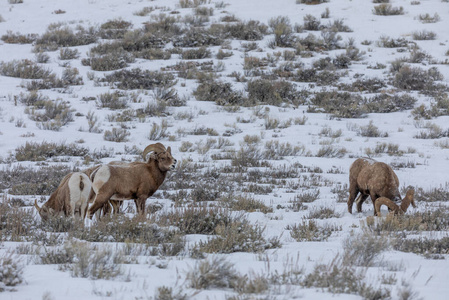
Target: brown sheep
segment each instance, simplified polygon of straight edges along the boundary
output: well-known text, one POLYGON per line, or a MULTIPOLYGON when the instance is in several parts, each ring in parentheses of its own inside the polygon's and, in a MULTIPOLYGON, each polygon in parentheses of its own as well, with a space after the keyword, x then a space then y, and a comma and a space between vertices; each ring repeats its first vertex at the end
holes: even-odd
POLYGON ((39 207, 36 199, 34 205, 43 220, 47 220, 51 217, 62 215, 70 217, 77 215, 83 219, 87 210, 89 194, 91 189, 91 182, 86 174, 79 172, 73 172, 65 176, 56 190, 51 194, 49 200, 40 207, 39 207))
POLYGON ((395 215, 404 214, 407 210, 411 203, 411 205, 416 209, 416 205, 414 201, 414 191, 413 189, 409 189, 406 194, 400 205, 397 204, 385 197, 381 197, 376 200, 375 207, 376 212, 379 217, 381 216, 381 212, 380 210, 382 205, 386 205, 389 209, 391 214, 392 213, 395 215))
MULTIPOLYGON (((98 210, 96 214, 98 219, 102 214, 104 216, 112 212, 114 214, 118 214, 123 203, 123 199, 113 199, 117 196, 113 195, 109 200, 108 202, 104 204, 101 208, 101 210, 98 210)), ((93 182, 97 171, 103 165, 98 165, 83 171, 83 172, 88 175, 91 181, 93 182)), ((96 195, 93 189, 91 189, 91 192, 89 198, 89 203, 93 203, 94 200, 96 195)), ((120 161, 113 161, 108 163, 108 165, 123 165, 127 164, 127 163, 120 161)), ((131 199, 127 199, 125 200, 129 200, 131 199)))
POLYGON ((109 164, 101 166, 96 172, 92 186, 96 195, 93 204, 88 211, 88 217, 91 218, 93 214, 112 198, 114 200, 126 200, 131 199, 135 200, 138 213, 144 214, 146 199, 154 194, 165 179, 167 172, 174 169, 177 161, 173 158, 170 147, 166 148, 160 143, 148 145, 142 153, 145 160, 148 153, 153 152, 150 156, 147 162, 136 162, 113 165, 109 164))
POLYGON ((375 204, 377 198, 384 197, 396 202, 401 200, 399 189, 399 181, 397 176, 391 167, 382 162, 378 162, 372 159, 366 158, 359 158, 351 165, 349 175, 349 198, 347 203, 349 213, 352 213, 352 206, 358 194, 361 193, 357 200, 357 211, 361 212, 363 203, 369 195, 373 203, 374 211, 374 215, 376 215, 375 204))

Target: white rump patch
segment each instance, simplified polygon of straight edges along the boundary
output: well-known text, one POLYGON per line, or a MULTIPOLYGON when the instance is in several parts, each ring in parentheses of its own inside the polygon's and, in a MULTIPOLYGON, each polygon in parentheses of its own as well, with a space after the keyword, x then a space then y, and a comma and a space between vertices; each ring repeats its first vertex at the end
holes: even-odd
POLYGON ((110 173, 109 166, 105 165, 102 165, 98 170, 95 176, 94 181, 92 185, 92 187, 95 193, 98 194, 99 189, 104 185, 104 183, 108 181, 110 177, 110 173))
POLYGON ((70 197, 70 205, 72 209, 71 213, 72 215, 76 208, 81 208, 87 204, 91 187, 91 182, 87 175, 83 173, 79 172, 74 172, 68 181, 68 185, 70 197), (83 186, 82 190, 80 187, 81 183, 83 186))

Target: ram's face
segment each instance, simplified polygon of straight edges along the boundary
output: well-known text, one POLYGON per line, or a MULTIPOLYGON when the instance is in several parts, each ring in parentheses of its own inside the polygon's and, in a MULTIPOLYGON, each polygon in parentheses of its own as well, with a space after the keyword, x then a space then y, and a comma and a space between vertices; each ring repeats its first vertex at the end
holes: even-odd
POLYGON ((43 221, 48 221, 48 219, 54 215, 54 210, 50 208, 44 206, 40 209, 39 213, 43 221))
POLYGON ((170 146, 169 148, 168 146, 167 151, 163 152, 157 154, 157 158, 159 166, 160 169, 164 171, 174 170, 176 166, 177 160, 172 156, 170 146))

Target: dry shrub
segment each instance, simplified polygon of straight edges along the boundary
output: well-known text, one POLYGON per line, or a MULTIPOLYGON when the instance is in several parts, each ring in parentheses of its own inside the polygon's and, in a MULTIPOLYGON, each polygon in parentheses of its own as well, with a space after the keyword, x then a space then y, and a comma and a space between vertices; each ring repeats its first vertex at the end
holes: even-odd
POLYGON ((226 225, 220 225, 216 227, 215 232, 218 236, 205 242, 199 242, 195 247, 200 251, 210 253, 222 253, 245 252, 260 252, 272 248, 279 247, 279 241, 275 238, 267 242, 263 236, 264 229, 258 225, 251 225, 248 220, 242 217, 226 225))
POLYGON ((232 263, 226 261, 224 257, 214 257, 209 260, 205 260, 198 262, 194 268, 187 273, 186 277, 189 287, 197 289, 222 288, 234 288, 238 285, 238 281, 240 280, 238 273, 232 263))
POLYGON ((343 241, 343 265, 352 265, 359 266, 368 267, 372 266, 376 258, 378 258, 380 254, 390 246, 390 241, 386 235, 375 235, 371 232, 366 230, 364 232, 356 235, 352 235, 343 241))
POLYGON ((137 68, 129 70, 124 70, 116 71, 111 74, 105 75, 103 79, 100 80, 100 82, 105 82, 117 88, 126 90, 131 89, 145 89, 150 90, 154 89, 158 87, 165 87, 167 88, 172 86, 176 83, 174 75, 170 73, 165 72, 144 70, 137 68))
POLYGON ((309 220, 308 222, 304 220, 301 224, 295 224, 286 228, 290 230, 290 234, 292 238, 299 242, 308 241, 325 241, 331 236, 332 232, 336 231, 340 231, 342 230, 341 226, 332 225, 326 224, 323 226, 319 226, 317 222, 313 220, 309 220))

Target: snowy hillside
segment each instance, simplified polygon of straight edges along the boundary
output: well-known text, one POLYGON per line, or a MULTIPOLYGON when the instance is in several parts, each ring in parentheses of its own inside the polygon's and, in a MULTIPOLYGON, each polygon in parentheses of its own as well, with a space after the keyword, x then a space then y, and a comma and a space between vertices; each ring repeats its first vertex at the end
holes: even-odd
POLYGON ((434 0, 331 0, 327 1, 209 0, 84 0, 80 1, 0 0, 0 299, 417 299, 446 299, 449 292, 449 189, 447 173, 449 157, 449 1, 434 0), (170 148, 178 163, 175 171, 170 172, 161 188, 147 202, 145 218, 137 217, 134 202, 126 200, 120 215, 85 221, 57 219, 44 223, 33 206, 35 199, 41 207, 66 174, 113 161, 140 161, 145 146, 159 142, 170 148), (365 201, 362 212, 348 213, 349 167, 358 157, 368 157, 389 164, 397 175, 402 198, 413 187, 417 208, 410 207, 404 216, 391 217, 383 206, 381 218, 373 217, 374 209, 370 200, 365 201))

